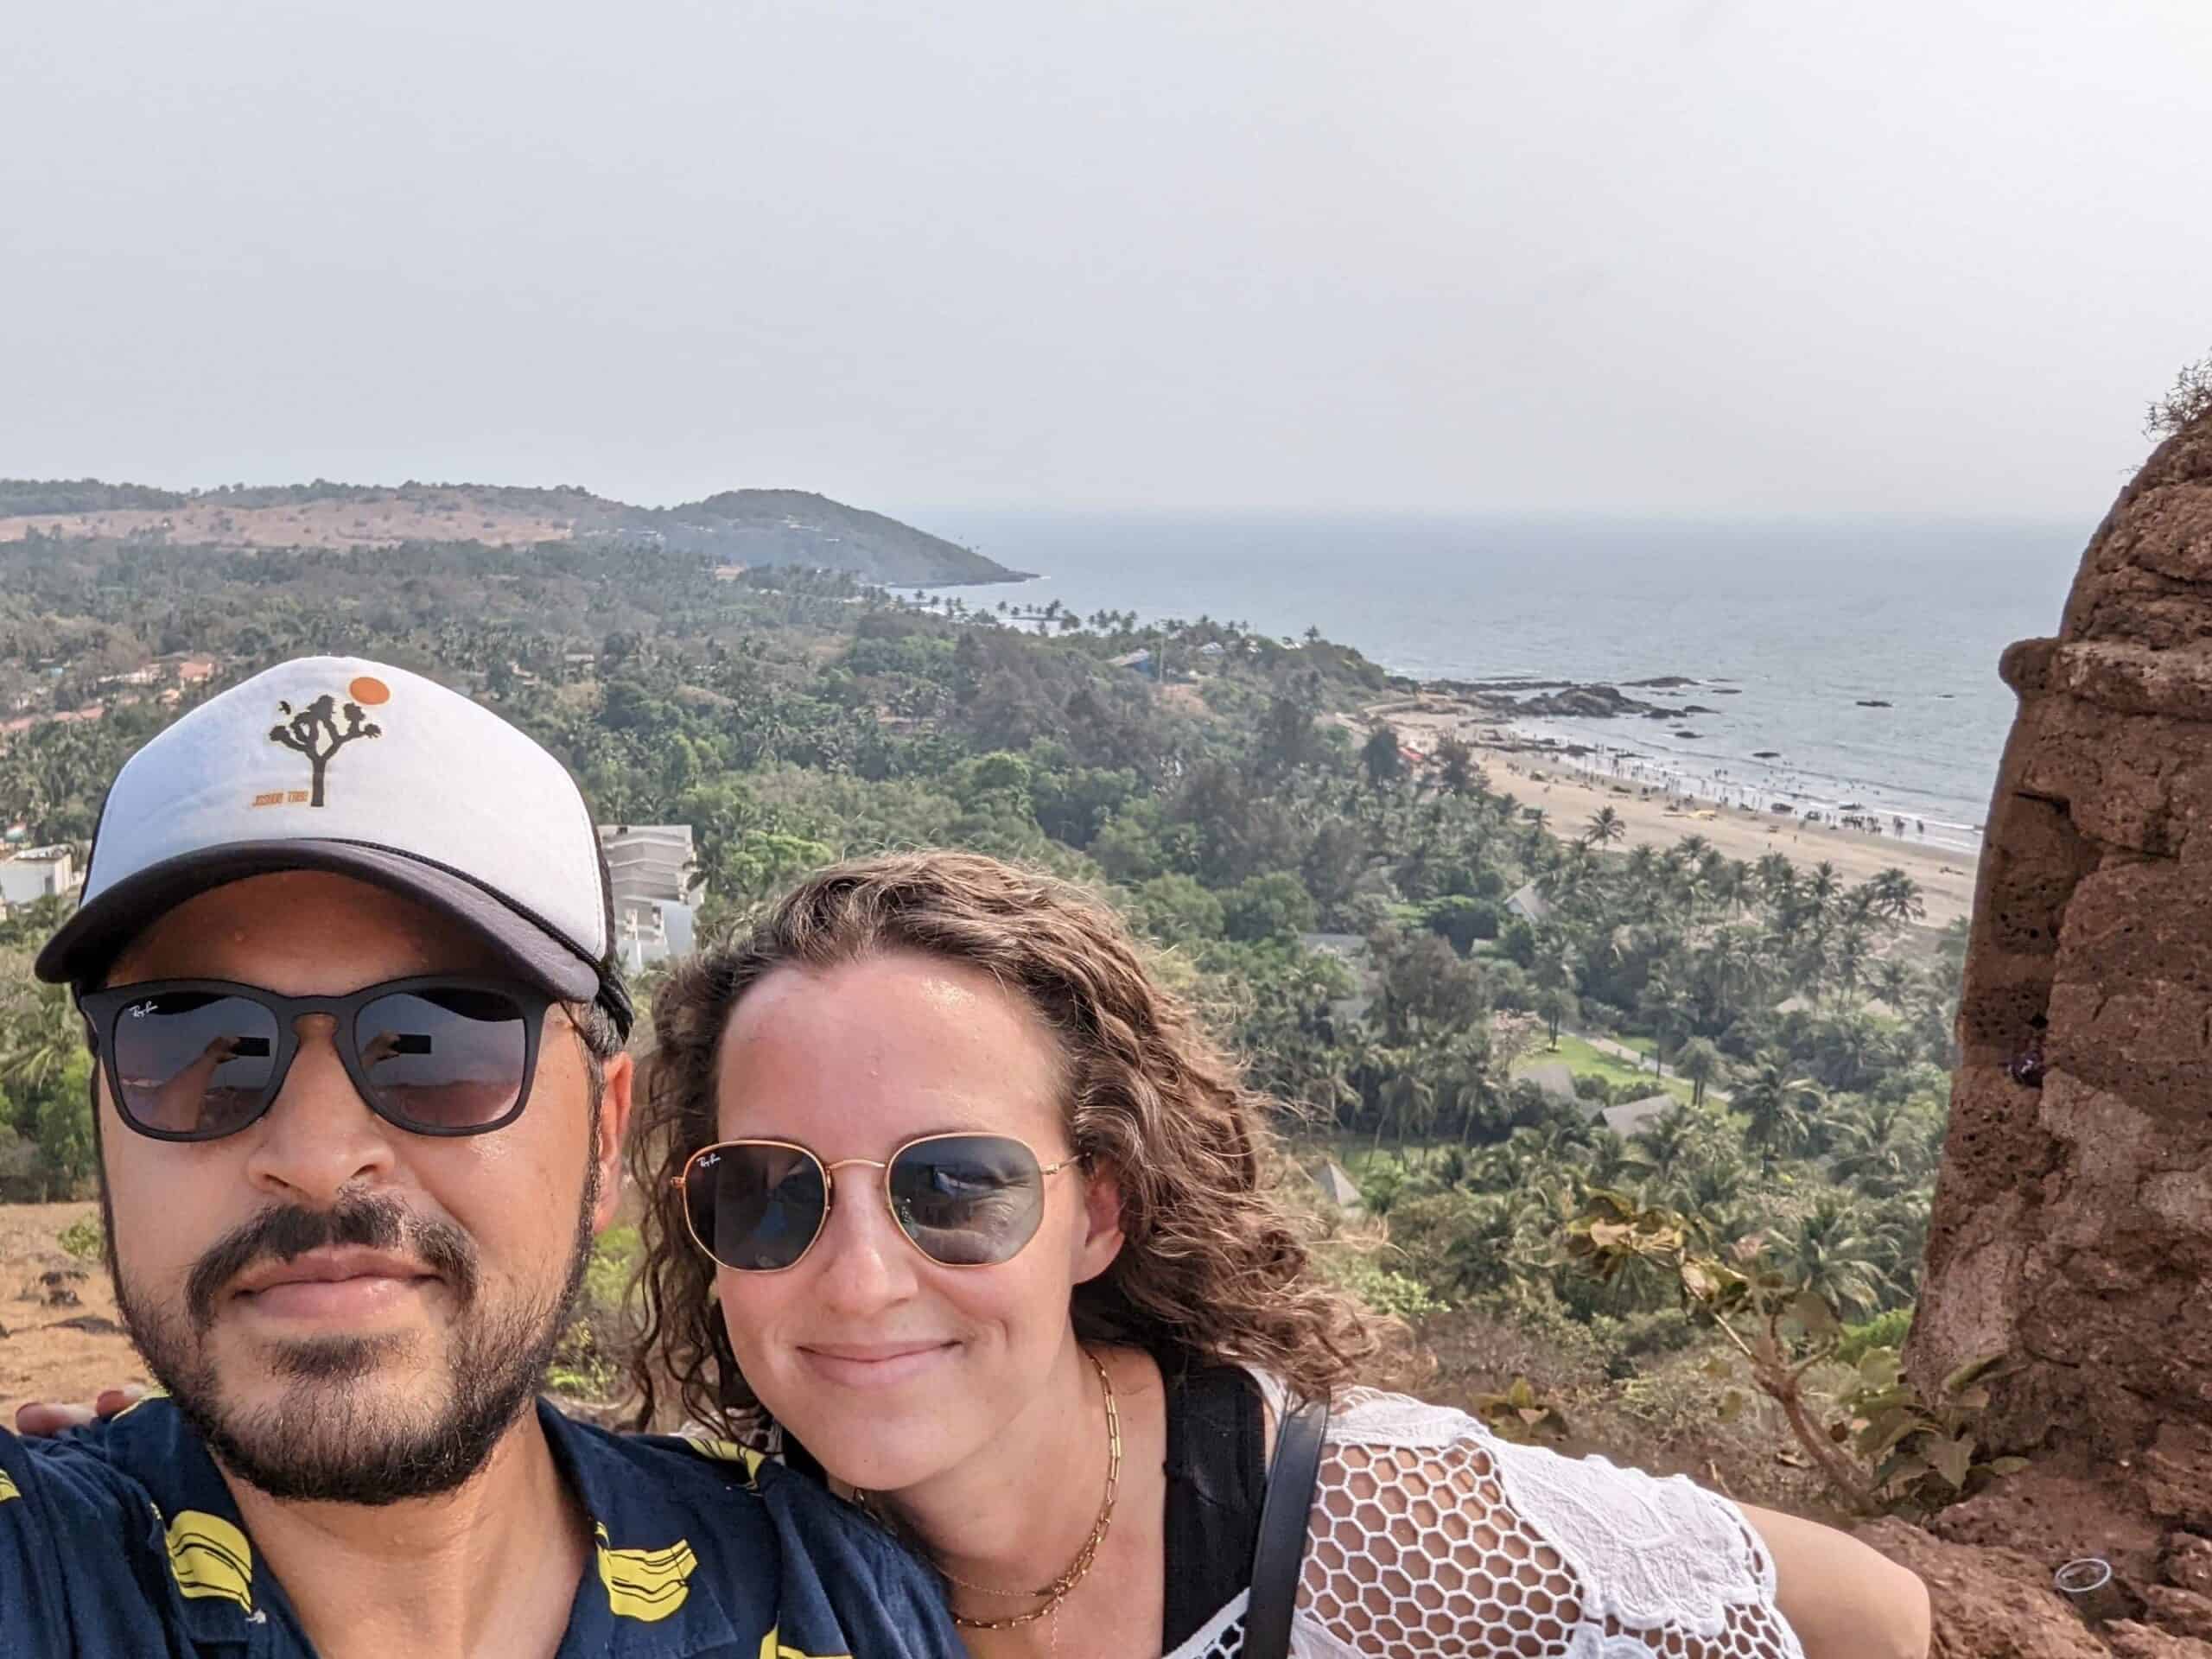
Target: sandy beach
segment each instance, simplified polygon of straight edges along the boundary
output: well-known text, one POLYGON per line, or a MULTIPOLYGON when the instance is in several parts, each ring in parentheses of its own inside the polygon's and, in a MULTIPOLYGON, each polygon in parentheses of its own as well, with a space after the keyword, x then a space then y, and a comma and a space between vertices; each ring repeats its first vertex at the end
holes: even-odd
POLYGON ((1570 760, 1516 748, 1510 734, 1493 720, 1457 710, 1392 709, 1387 717, 1408 747, 1429 753, 1441 736, 1454 732, 1477 749, 1493 790, 1516 795, 1524 806, 1543 808, 1555 833, 1574 836, 1601 807, 1611 806, 1627 829, 1623 845, 1671 846, 1688 835, 1701 835, 1726 857, 1751 861, 1777 851, 1806 869, 1827 861, 1848 885, 1857 885, 1891 868, 1901 868, 1920 886, 1928 911, 1924 925, 1938 929, 1971 912, 1978 863, 1975 855, 1951 848, 1845 829, 1691 799, 1670 802, 1663 793, 1628 784, 1593 784, 1575 777, 1570 760))

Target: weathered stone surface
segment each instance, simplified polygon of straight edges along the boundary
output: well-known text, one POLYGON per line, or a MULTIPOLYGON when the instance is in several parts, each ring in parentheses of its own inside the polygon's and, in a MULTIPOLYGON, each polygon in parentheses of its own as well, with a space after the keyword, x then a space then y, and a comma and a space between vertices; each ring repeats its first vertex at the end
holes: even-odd
POLYGON ((2132 1613, 2142 1601, 2147 1586, 2164 1580, 2168 1531, 2118 1489, 2107 1465, 2050 1454, 2018 1477, 1995 1484, 1974 1497, 1936 1512, 1929 1529, 1948 1542, 2010 1549, 2043 1565, 2044 1582, 2063 1563, 2088 1556, 2103 1560, 2113 1568, 2119 1605, 2132 1613))
POLYGON ((2016 1550, 1946 1542, 1897 1520, 1882 1520, 1861 1528, 1858 1535, 1872 1547, 1916 1573, 1929 1589, 1933 1625, 1932 1659, 2106 1659, 2110 1650, 2051 1587, 2050 1569, 2016 1550))
POLYGON ((2146 1587, 2144 1593, 2148 1612, 2159 1628, 2175 1634, 2204 1640, 2212 1638, 2212 1597, 2176 1586, 2154 1585, 2146 1587))
POLYGON ((2212 1643, 2131 1621, 2122 1621, 2107 1627, 2103 1634, 2108 1651, 2122 1659, 2212 1659, 2212 1643))
POLYGON ((2160 1425, 2143 1460, 2144 1488, 2148 1508, 2156 1515, 2194 1529, 2212 1526, 2212 1429, 2199 1422, 2176 1421, 2160 1425))
POLYGON ((2171 1534, 2165 1541, 2164 1569, 2165 1579, 2175 1586, 2212 1597, 2212 1539, 2184 1531, 2171 1534))
MULTIPOLYGON (((1985 1444, 2077 1475, 2098 1493, 2116 1565, 2174 1640, 2196 1639, 2195 1597, 2211 1593, 2212 1557, 2167 1546, 2175 1571, 2193 1574, 2151 1604, 2162 1534, 2212 1532, 2212 418, 2163 444, 2118 501, 2087 550, 2056 639, 2015 645, 2001 668, 2021 702, 1994 791, 1958 1028, 1962 1050, 1909 1367, 1925 1388, 1965 1360, 2002 1351, 2018 1361, 1978 1427, 1985 1444)), ((2024 1510, 1990 1533, 2022 1540, 2038 1529, 2024 1510)))

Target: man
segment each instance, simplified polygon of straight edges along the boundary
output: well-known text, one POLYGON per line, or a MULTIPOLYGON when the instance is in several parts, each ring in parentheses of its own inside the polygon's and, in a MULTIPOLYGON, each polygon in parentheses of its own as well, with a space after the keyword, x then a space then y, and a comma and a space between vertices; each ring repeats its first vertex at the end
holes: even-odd
POLYGON ((124 766, 102 810, 82 906, 38 957, 40 976, 73 986, 96 1052, 94 1109, 110 1270, 130 1332, 165 1392, 101 1429, 37 1443, 0 1434, 0 1655, 645 1656, 946 1655, 961 1651, 928 1577, 887 1537, 810 1483, 721 1446, 619 1439, 566 1420, 535 1395, 572 1310, 594 1233, 614 1217, 632 1079, 604 866, 582 796, 554 759, 487 711, 418 676, 365 662, 315 658, 271 669, 184 716, 124 766))

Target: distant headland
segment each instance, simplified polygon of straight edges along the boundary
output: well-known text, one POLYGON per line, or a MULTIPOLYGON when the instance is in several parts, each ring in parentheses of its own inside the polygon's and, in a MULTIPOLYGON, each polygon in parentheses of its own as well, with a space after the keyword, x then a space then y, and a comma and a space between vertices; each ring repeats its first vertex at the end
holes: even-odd
POLYGON ((0 480, 0 542, 40 537, 73 539, 97 537, 249 549, 390 545, 410 541, 474 542, 508 546, 606 538, 645 541, 721 559, 733 567, 798 564, 848 571, 869 581, 904 587, 1014 582, 1028 575, 909 524, 805 491, 739 488, 665 509, 633 506, 575 486, 530 487, 460 484, 348 485, 332 481, 179 491, 95 480, 0 480))

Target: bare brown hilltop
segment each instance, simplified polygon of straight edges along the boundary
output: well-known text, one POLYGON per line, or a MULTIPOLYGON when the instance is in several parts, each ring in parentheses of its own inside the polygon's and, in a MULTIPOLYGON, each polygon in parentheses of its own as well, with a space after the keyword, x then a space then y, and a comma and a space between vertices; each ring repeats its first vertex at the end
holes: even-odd
POLYGON ((431 540, 514 546, 601 537, 640 540, 721 558, 733 566, 801 564, 842 570, 891 586, 918 586, 1020 580, 1024 574, 898 520, 801 490, 740 489, 668 508, 637 507, 575 487, 542 488, 459 484, 347 485, 318 480, 309 484, 175 491, 94 480, 0 480, 0 543, 32 537, 102 538, 239 548, 354 548, 431 540))

